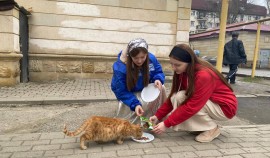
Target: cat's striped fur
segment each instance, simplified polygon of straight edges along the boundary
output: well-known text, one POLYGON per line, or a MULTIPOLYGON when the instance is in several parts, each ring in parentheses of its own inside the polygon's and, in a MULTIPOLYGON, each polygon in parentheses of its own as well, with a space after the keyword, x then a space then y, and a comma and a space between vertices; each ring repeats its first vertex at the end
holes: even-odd
POLYGON ((80 138, 80 145, 81 149, 85 149, 87 148, 85 145, 85 141, 106 142, 116 140, 117 144, 122 144, 124 139, 128 137, 132 136, 136 138, 140 138, 142 135, 142 130, 140 126, 141 125, 135 125, 126 120, 118 118, 113 118, 98 116, 95 116, 88 118, 80 127, 73 132, 71 132, 67 130, 66 125, 64 128, 63 132, 68 136, 76 136, 82 133, 83 133, 80 138))

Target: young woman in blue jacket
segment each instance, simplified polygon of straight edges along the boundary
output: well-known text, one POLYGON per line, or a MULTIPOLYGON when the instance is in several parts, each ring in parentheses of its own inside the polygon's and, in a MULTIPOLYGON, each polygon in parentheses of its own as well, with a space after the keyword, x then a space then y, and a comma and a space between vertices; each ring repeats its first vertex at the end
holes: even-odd
POLYGON ((156 58, 152 53, 148 52, 148 45, 145 40, 141 38, 137 38, 130 41, 126 49, 119 52, 117 61, 113 65, 113 75, 111 83, 111 88, 119 102, 119 106, 117 111, 116 116, 117 117, 128 119, 132 123, 138 122, 140 116, 149 117, 153 115, 161 104, 165 101, 166 97, 164 84, 165 76, 163 72, 160 64, 156 58), (149 83, 153 83, 160 91, 159 96, 154 101, 150 102, 146 102, 141 99, 141 92, 149 83))

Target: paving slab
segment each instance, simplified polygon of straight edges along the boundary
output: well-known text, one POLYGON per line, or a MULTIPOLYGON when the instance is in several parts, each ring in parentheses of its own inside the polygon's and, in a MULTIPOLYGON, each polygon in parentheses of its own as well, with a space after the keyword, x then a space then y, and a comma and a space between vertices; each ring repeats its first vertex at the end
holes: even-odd
POLYGON ((110 142, 102 144, 97 144, 93 142, 89 142, 87 150, 81 150, 79 146, 79 138, 77 137, 71 139, 70 137, 65 137, 62 132, 45 133, 10 134, 0 135, 0 154, 2 158, 29 157, 71 157, 100 158, 98 157, 107 158, 114 157, 137 158, 145 158, 158 157, 162 158, 181 157, 230 157, 234 158, 251 157, 269 157, 270 153, 270 134, 263 136, 259 133, 254 133, 242 134, 250 131, 250 129, 260 129, 260 132, 265 133, 263 132, 270 133, 270 125, 247 125, 245 126, 225 126, 221 127, 221 136, 209 143, 199 143, 194 140, 195 136, 183 131, 178 132, 171 130, 169 130, 165 133, 161 135, 155 135, 155 140, 148 143, 140 143, 132 141, 130 138, 127 138, 122 145, 118 145, 113 142, 110 142), (259 140, 258 142, 249 142, 246 138, 246 134, 259 140), (237 138, 242 141, 238 142, 231 138, 237 138))

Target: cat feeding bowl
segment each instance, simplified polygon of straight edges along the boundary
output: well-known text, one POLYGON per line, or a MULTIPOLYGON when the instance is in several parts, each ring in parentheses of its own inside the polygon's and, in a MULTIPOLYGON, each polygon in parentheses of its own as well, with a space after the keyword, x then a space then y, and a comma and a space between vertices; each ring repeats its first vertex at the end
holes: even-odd
POLYGON ((154 136, 153 135, 149 133, 143 132, 143 134, 141 138, 139 139, 135 139, 137 138, 132 137, 132 141, 133 140, 140 143, 146 143, 150 142, 154 140, 154 136))
POLYGON ((159 95, 160 92, 158 88, 156 87, 155 87, 154 83, 149 83, 147 87, 144 87, 141 93, 141 97, 143 101, 147 102, 151 102, 155 100, 159 95))

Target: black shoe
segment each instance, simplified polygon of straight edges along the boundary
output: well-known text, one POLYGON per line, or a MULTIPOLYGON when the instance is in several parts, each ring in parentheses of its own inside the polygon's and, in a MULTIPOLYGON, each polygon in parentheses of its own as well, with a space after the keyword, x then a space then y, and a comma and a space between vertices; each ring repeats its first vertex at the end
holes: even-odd
POLYGON ((235 84, 237 82, 230 82, 230 84, 235 84))

